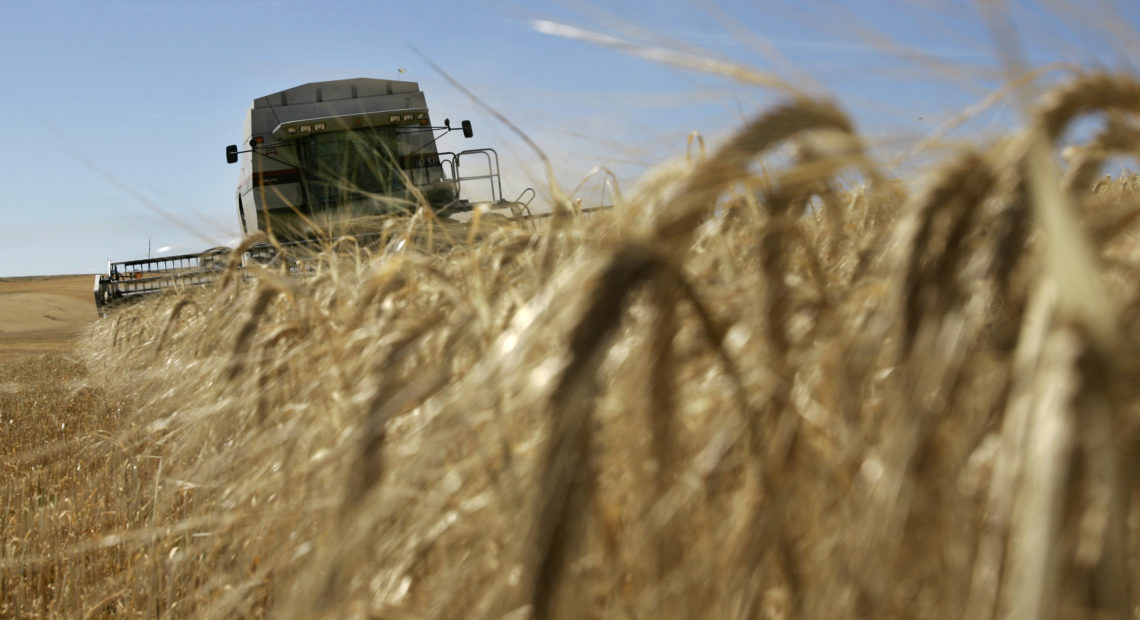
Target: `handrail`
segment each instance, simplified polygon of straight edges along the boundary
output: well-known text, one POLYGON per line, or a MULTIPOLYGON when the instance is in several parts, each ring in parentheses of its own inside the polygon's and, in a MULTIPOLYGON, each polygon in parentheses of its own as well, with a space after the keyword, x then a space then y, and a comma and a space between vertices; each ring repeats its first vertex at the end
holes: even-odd
POLYGON ((458 190, 463 181, 475 181, 488 180, 491 194, 491 202, 499 202, 503 200, 500 169, 498 154, 493 148, 481 148, 465 150, 458 153, 452 152, 442 152, 438 153, 441 163, 447 162, 451 173, 451 179, 456 185, 458 190), (467 176, 461 176, 459 172, 461 159, 465 156, 483 155, 487 162, 487 174, 482 174, 467 176))
POLYGON ((529 205, 533 200, 536 196, 536 192, 532 187, 528 187, 522 191, 514 202, 523 204, 529 208, 529 205), (523 203, 523 198, 528 192, 531 194, 530 199, 523 203))

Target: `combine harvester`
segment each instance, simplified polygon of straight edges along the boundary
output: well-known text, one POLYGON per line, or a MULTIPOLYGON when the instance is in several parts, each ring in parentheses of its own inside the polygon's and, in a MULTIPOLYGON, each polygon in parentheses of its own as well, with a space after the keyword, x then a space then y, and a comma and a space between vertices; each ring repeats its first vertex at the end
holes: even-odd
MULTIPOLYGON (((423 204, 441 218, 477 209, 500 213, 507 220, 530 219, 529 203, 535 192, 528 188, 514 202, 503 199, 497 152, 490 148, 438 153, 435 144, 442 135, 459 129, 467 139, 474 135, 469 120, 454 129, 448 119, 441 127, 432 125, 424 95, 415 82, 360 78, 306 84, 255 99, 245 119, 244 151, 234 144, 226 148, 227 163, 241 162, 236 204, 242 235, 264 231, 280 243, 254 246, 242 256, 242 265, 273 262, 280 246, 286 250, 325 245, 347 234, 363 241, 380 240, 376 219, 411 214, 423 204), (476 203, 461 197, 463 183, 480 185, 486 199, 476 203), (460 163, 474 160, 480 174, 460 176, 460 163)), ((108 263, 108 273, 96 276, 94 288, 96 308, 102 316, 113 305, 175 288, 213 283, 225 269, 229 248, 217 248, 200 253, 108 263)))

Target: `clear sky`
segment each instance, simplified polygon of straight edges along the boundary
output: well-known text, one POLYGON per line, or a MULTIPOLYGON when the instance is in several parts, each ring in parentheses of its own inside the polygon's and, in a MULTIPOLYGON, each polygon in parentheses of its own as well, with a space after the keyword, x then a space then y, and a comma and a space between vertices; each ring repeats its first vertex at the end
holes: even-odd
MULTIPOLYGON (((679 53, 707 55, 766 71, 840 100, 885 157, 899 151, 994 90, 1004 80, 992 34, 977 2, 937 0, 796 1, 683 0, 583 2, 436 0, 432 2, 265 0, 0 0, 0 214, 0 276, 102 272, 108 261, 145 257, 148 249, 186 253, 236 241, 238 226, 234 197, 238 168, 225 163, 224 146, 241 141, 243 117, 253 98, 307 82, 359 77, 414 80, 426 94, 434 119, 473 120, 476 138, 461 143, 448 135, 440 144, 448 150, 492 145, 501 151, 507 195, 544 182, 534 156, 512 133, 466 98, 414 52, 418 50, 529 134, 552 159, 561 185, 573 188, 594 165, 609 166, 628 184, 650 165, 684 153, 686 135, 696 129, 713 142, 777 100, 778 93, 665 65, 584 40, 548 34, 556 23, 679 53)), ((1010 1, 1003 16, 1030 65, 1064 62, 1135 73, 1127 59, 1140 57, 1140 4, 1134 0, 1010 1)), ((1004 103, 966 124, 952 138, 1002 131, 1018 120, 1004 103)))

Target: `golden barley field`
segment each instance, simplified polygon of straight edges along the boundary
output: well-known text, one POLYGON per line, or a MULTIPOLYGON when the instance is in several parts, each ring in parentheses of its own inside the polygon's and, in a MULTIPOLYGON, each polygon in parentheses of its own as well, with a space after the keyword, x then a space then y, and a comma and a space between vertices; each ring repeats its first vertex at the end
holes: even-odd
POLYGON ((1140 618, 1140 485, 1135 475, 1140 445, 1140 176, 1104 177, 1103 162, 1140 150, 1140 81, 1124 75, 1078 74, 1035 101, 1027 125, 991 141, 961 146, 904 179, 890 178, 837 101, 791 95, 715 147, 664 163, 602 213, 577 216, 574 197, 558 194, 552 218, 488 231, 481 240, 423 244, 426 212, 388 229, 406 242, 400 251, 339 246, 308 260, 307 278, 272 267, 233 271, 218 285, 127 307, 91 325, 75 361, 12 367, 9 382, 39 386, 31 405, 26 390, 1 392, 4 521, 0 561, 0 615, 21 617, 640 618, 1140 618), (1090 115, 1104 122, 1086 145, 1059 153, 1059 139, 1077 118, 1090 115), (82 377, 69 391, 61 376, 82 377))

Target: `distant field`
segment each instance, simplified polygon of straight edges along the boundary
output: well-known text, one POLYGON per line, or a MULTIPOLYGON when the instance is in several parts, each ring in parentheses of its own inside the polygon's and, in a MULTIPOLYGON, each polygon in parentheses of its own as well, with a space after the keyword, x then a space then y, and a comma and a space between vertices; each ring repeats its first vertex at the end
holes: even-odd
MULTIPOLYGON (((96 317, 91 291, 92 275, 34 277, 0 278, 0 463, 4 469, 3 488, 8 491, 0 502, 0 514, 8 515, 0 530, 5 547, 0 553, 0 617, 19 617, 33 611, 43 617, 66 617, 88 611, 102 595, 100 589, 62 598, 50 594, 77 587, 71 582, 61 582, 55 577, 58 565, 35 560, 37 556, 66 555, 73 546, 101 532, 100 515, 111 509, 103 500, 91 501, 92 491, 101 496, 112 489, 101 464, 111 451, 92 436, 122 428, 127 406, 93 385, 77 347, 83 331, 96 317), (18 517, 36 509, 48 519, 24 520, 18 517)), ((101 581, 109 571, 90 577, 101 581)))
POLYGON ((34 277, 0 278, 0 355, 23 355, 50 352, 66 352, 71 350, 72 344, 84 327, 96 318, 92 293, 93 275, 68 275, 34 277))

